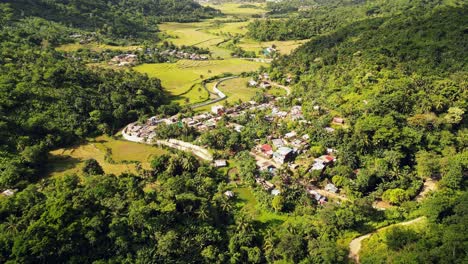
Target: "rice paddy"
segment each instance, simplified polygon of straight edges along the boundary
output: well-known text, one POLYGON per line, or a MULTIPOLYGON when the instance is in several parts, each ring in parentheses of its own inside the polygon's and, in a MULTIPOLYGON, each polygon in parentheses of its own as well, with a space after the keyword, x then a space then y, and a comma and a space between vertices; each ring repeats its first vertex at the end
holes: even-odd
POLYGON ((61 45, 62 46, 55 48, 59 51, 68 52, 72 52, 76 51, 80 49, 88 49, 96 52, 100 52, 106 50, 111 50, 116 51, 114 50, 129 51, 133 51, 139 48, 141 46, 115 46, 103 44, 91 43, 85 44, 73 43, 69 43, 71 44, 67 44, 61 45))
POLYGON ((147 74, 151 77, 155 77, 161 79, 163 85, 170 94, 174 96, 176 101, 182 104, 191 104, 207 100, 209 95, 204 89, 197 89, 201 87, 197 85, 204 79, 226 73, 239 74, 243 72, 255 71, 261 66, 266 66, 266 64, 262 63, 232 58, 234 59, 201 61, 181 60, 176 63, 167 63, 143 64, 135 67, 134 70, 147 74))

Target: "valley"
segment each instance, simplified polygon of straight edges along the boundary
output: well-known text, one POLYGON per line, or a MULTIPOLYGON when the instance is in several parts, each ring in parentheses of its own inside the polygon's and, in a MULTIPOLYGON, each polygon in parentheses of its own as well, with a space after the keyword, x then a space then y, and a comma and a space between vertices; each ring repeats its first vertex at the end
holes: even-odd
POLYGON ((326 0, 243 0, 92 0, 7 0, 0 3, 0 201, 0 263, 336 263, 461 263, 467 259, 467 237, 468 121, 468 52, 468 5, 464 0, 326 0))

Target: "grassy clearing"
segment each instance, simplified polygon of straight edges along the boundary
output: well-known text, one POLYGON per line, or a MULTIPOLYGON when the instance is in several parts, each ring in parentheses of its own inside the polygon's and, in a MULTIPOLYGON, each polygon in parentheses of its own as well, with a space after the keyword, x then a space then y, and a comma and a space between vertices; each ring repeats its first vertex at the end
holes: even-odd
POLYGON ((203 79, 218 75, 225 73, 239 74, 243 72, 256 71, 260 66, 264 66, 267 64, 237 59, 228 59, 224 60, 198 61, 185 60, 181 60, 176 63, 143 64, 136 67, 133 69, 139 72, 148 74, 151 77, 156 77, 161 79, 163 86, 174 96, 176 101, 184 103, 187 97, 189 102, 193 103, 207 99, 207 95, 206 91, 202 89, 200 90, 196 87, 189 92, 188 92, 191 87, 201 82, 203 79))
POLYGON ((259 208, 258 204, 250 188, 244 187, 234 188, 233 191, 237 196, 237 205, 247 211, 253 218, 255 220, 259 221, 263 223, 271 223, 269 224, 277 223, 281 223, 285 221, 289 218, 287 215, 282 215, 267 211, 259 208))
POLYGON ((138 161, 142 163, 143 168, 149 169, 150 165, 150 161, 152 157, 167 153, 167 151, 162 149, 151 146, 122 140, 117 140, 106 136, 102 136, 94 139, 85 144, 70 148, 65 148, 52 151, 49 154, 49 166, 48 171, 50 176, 61 176, 67 174, 80 173, 85 160, 92 158, 96 159, 104 169, 105 173, 119 175, 126 172, 132 173, 136 173, 136 168, 134 163, 122 164, 121 161, 138 161), (115 164, 108 162, 105 157, 106 153, 106 149, 110 149, 112 153, 111 157, 115 162, 115 164))
MULTIPOLYGON (((227 102, 231 104, 236 104, 240 99, 244 102, 251 100, 254 95, 255 95, 257 91, 261 91, 261 89, 252 87, 248 87, 247 83, 251 78, 237 78, 235 79, 231 79, 221 83, 218 87, 220 90, 228 96, 227 102)), ((207 86, 211 89, 214 86, 207 86)))
POLYGON ((288 95, 287 94, 287 92, 283 89, 275 86, 273 87, 272 87, 267 90, 266 89, 266 93, 271 95, 279 97, 284 96, 288 95))
POLYGON ((386 238, 391 229, 397 226, 402 229, 412 231, 418 234, 424 233, 427 229, 428 223, 427 218, 417 222, 409 225, 400 225, 396 224, 388 228, 384 228, 378 231, 369 238, 362 241, 361 250, 359 254, 361 260, 364 260, 364 262, 370 263, 369 261, 375 260, 374 256, 385 256, 385 260, 386 258, 389 264, 395 262, 395 257, 398 258, 397 252, 389 248, 386 242, 387 240, 386 238))
POLYGON ((90 43, 86 44, 72 43, 73 44, 68 44, 62 45, 56 48, 58 51, 71 52, 78 51, 76 50, 83 49, 89 49, 96 52, 100 52, 106 50, 115 50, 128 51, 132 51, 137 49, 141 46, 113 46, 104 44, 90 43))

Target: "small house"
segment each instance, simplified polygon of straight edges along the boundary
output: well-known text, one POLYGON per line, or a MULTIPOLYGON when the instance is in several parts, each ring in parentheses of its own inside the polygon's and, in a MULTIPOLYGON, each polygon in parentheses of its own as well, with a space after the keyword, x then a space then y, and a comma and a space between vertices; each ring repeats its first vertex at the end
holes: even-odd
POLYGON ((271 156, 273 154, 273 150, 271 146, 272 145, 267 144, 263 144, 260 149, 262 153, 268 156, 271 156))
POLYGON ((266 88, 270 88, 271 86, 271 84, 269 82, 263 81, 260 83, 260 87, 266 89, 266 88))
POLYGON ((332 121, 333 124, 342 125, 345 123, 344 119, 339 117, 334 117, 332 121))
POLYGON ((284 137, 287 139, 293 138, 296 137, 297 133, 295 131, 291 131, 293 132, 286 133, 284 137))
POLYGON ((220 105, 216 105, 211 107, 211 112, 216 115, 221 115, 223 114, 225 109, 224 106, 220 105))
POLYGON ((336 193, 338 192, 338 188, 333 184, 332 183, 328 183, 325 187, 324 189, 329 192, 336 193))
POLYGON ((227 165, 227 161, 222 159, 218 159, 220 160, 215 160, 214 163, 215 167, 219 168, 222 167, 226 167, 227 165))
POLYGON ((275 188, 274 184, 271 183, 262 178, 256 178, 256 183, 262 186, 266 191, 269 191, 275 188))
POLYGON ((258 82, 254 80, 251 80, 248 82, 249 86, 254 87, 258 85, 258 82))
POLYGON ((272 195, 276 196, 280 194, 282 192, 278 189, 273 189, 271 192, 272 195))
POLYGON ((282 164, 283 164, 289 161, 293 158, 293 151, 291 148, 285 147, 279 147, 277 151, 273 153, 273 158, 277 163, 282 164))
POLYGON ((234 192, 233 192, 229 190, 225 192, 224 193, 224 194, 226 197, 230 199, 231 198, 235 197, 235 196, 234 192))
POLYGON ((281 138, 277 139, 273 139, 272 142, 273 146, 277 148, 283 147, 285 144, 283 140, 284 139, 280 139, 281 138))
POLYGON ((8 196, 6 197, 13 196, 16 191, 17 190, 8 189, 6 190, 1 193, 3 196, 8 196))

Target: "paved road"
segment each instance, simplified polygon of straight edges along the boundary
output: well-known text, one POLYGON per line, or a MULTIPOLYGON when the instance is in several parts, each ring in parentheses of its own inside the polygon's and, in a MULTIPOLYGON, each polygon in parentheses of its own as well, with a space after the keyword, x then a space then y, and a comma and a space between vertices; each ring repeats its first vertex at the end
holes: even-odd
POLYGON ((349 255, 348 257, 353 260, 357 263, 361 263, 359 261, 359 252, 361 248, 362 244, 362 241, 370 237, 374 234, 380 231, 382 231, 391 227, 398 226, 405 226, 413 224, 421 221, 425 219, 425 217, 424 216, 411 220, 394 224, 384 227, 380 228, 373 232, 365 235, 360 236, 352 240, 349 245, 349 255))
POLYGON ((123 138, 129 141, 146 144, 151 145, 163 145, 183 151, 191 152, 196 156, 206 161, 212 161, 213 157, 208 150, 204 148, 190 143, 175 139, 161 140, 145 140, 145 138, 135 137, 137 136, 132 136, 126 133, 126 127, 122 131, 123 138))

